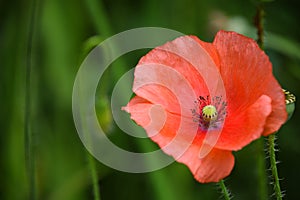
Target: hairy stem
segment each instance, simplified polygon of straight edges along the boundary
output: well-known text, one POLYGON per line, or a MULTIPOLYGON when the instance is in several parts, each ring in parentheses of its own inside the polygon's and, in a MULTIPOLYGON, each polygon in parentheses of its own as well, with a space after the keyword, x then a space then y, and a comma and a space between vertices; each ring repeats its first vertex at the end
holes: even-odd
MULTIPOLYGON (((273 134, 268 137, 269 147, 269 152, 272 175, 272 176, 274 180, 274 187, 275 193, 277 200, 281 200, 282 196, 279 182, 278 173, 276 165, 275 148, 275 134, 273 134)), ((264 49, 264 17, 265 13, 263 8, 263 4, 261 3, 257 8, 257 13, 255 17, 255 24, 257 28, 258 41, 257 39, 257 41, 261 49, 264 49)), ((262 191, 261 187, 265 187, 265 184, 262 183, 265 182, 266 178, 260 173, 260 179, 261 179, 260 183, 260 187, 261 195, 265 195, 266 193, 262 191)), ((264 166, 260 166, 261 169, 264 166)), ((266 197, 262 197, 263 200, 266 197)))
POLYGON ((224 183, 224 182, 223 178, 220 182, 219 180, 219 183, 218 183, 222 191, 222 193, 224 197, 225 200, 230 200, 231 199, 230 196, 229 190, 227 189, 224 183))
POLYGON ((278 175, 277 167, 276 164, 275 147, 275 134, 273 134, 268 137, 269 145, 269 149, 268 147, 270 160, 272 175, 274 182, 274 187, 275 193, 277 200, 281 200, 282 199, 282 195, 281 191, 280 186, 278 175))

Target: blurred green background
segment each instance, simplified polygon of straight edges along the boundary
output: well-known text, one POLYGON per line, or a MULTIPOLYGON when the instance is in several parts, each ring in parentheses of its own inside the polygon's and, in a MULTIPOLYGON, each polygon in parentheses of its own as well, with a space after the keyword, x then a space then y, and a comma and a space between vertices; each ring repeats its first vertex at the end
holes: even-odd
MULTIPOLYGON (((77 134, 73 121, 71 104, 73 82, 81 62, 91 45, 122 31, 139 27, 152 26, 173 29, 183 33, 196 35, 206 41, 212 41, 215 33, 220 29, 235 30, 256 39, 256 33, 253 24, 257 1, 223 0, 181 0, 165 1, 151 0, 137 1, 127 0, 103 1, 89 0, 83 1, 38 0, 36 20, 32 32, 33 36, 31 80, 31 109, 30 126, 35 163, 36 199, 94 199, 94 194, 91 173, 91 166, 95 166, 102 200, 125 199, 183 199, 187 200, 198 199, 220 199, 220 191, 216 184, 201 184, 195 181, 186 166, 176 163, 156 172, 141 174, 132 174, 116 171, 105 166, 89 157, 77 134), (92 36, 99 36, 90 41, 92 36)), ((25 85, 28 40, 30 32, 29 23, 34 1, 0 1, 0 59, 1 63, 0 82, 0 120, 0 170, 1 174, 0 189, 0 199, 28 199, 29 192, 28 175, 26 174, 24 136, 25 85)), ((300 97, 300 47, 299 4, 297 0, 279 1, 265 3, 266 19, 266 50, 274 66, 275 75, 283 87, 300 97)), ((134 151, 143 151, 143 145, 156 147, 151 141, 134 139, 121 132, 112 120, 109 105, 112 88, 121 75, 133 67, 147 50, 142 50, 124 55, 113 64, 104 78, 105 84, 99 88, 97 100, 97 112, 100 122, 106 129, 111 137, 119 146, 134 151)), ((280 162, 278 168, 282 187, 287 199, 299 199, 300 159, 300 114, 296 111, 292 119, 283 127, 278 135, 277 157, 280 162)), ((256 166, 257 142, 254 142, 235 154, 236 164, 231 176, 226 179, 226 184, 236 199, 259 199, 257 184, 258 172, 256 166)), ((271 197, 273 187, 269 184, 271 197)))

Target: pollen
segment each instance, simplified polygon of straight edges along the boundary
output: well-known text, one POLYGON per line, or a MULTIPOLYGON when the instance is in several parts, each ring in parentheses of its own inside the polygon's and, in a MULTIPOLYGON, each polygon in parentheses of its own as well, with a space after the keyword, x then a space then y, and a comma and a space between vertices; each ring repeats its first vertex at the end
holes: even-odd
POLYGON ((218 113, 216 107, 212 105, 207 105, 203 107, 202 111, 202 115, 203 119, 207 122, 211 122, 217 120, 218 116, 218 113))

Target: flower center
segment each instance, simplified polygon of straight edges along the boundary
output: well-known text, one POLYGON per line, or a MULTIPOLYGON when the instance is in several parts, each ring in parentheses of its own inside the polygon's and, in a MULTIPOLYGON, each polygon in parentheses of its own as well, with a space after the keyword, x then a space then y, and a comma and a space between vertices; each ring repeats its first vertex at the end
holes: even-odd
POLYGON ((226 117, 227 113, 227 103, 223 100, 222 96, 215 96, 211 98, 209 96, 203 97, 205 96, 199 96, 195 102, 195 108, 191 110, 194 122, 198 123, 199 128, 200 128, 205 131, 212 128, 217 129, 221 128, 226 117))
POLYGON ((218 116, 218 113, 216 107, 212 105, 207 105, 203 107, 202 112, 202 116, 204 120, 204 121, 208 122, 212 122, 216 120, 218 116))

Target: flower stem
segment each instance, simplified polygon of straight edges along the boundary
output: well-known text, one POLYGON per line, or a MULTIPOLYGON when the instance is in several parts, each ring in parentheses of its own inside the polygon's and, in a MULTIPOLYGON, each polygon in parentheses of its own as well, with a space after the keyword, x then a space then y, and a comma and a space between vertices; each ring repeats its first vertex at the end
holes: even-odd
POLYGON ((95 165, 95 161, 93 157, 87 152, 88 161, 89 169, 91 173, 91 175, 93 187, 94 200, 98 200, 102 199, 100 197, 100 193, 98 183, 98 179, 96 167, 95 165))
MULTIPOLYGON (((109 23, 108 18, 104 10, 102 1, 92 0, 87 0, 86 3, 87 8, 92 20, 95 25, 95 27, 97 30, 98 34, 105 38, 111 36, 111 31, 112 33, 109 23)), ((88 161, 90 173, 91 173, 93 186, 94 200, 99 200, 101 199, 100 195, 100 191, 98 183, 97 170, 96 171, 95 161, 93 157, 87 152, 88 161)))
MULTIPOLYGON (((269 152, 272 175, 274 180, 274 187, 275 193, 277 200, 281 200, 282 196, 279 182, 278 173, 276 165, 275 150, 275 134, 273 134, 268 137, 269 147, 269 152)), ((262 50, 263 48, 264 50, 264 24, 263 22, 265 13, 263 7, 263 3, 259 3, 261 4, 257 7, 257 13, 255 17, 255 24, 257 28, 257 33, 258 37, 257 42, 262 50)), ((261 195, 265 195, 266 193, 262 191, 261 187, 265 187, 263 183, 266 179, 264 174, 263 176, 261 172, 260 175, 260 184, 261 195)), ((264 165, 263 167, 261 163, 260 169, 265 168, 265 167, 264 165)), ((260 157, 259 159, 259 163, 263 162, 262 161, 260 157)))
POLYGON ((230 196, 229 190, 227 189, 224 183, 224 182, 223 178, 220 182, 219 180, 219 183, 218 183, 222 191, 222 193, 224 197, 225 200, 230 200, 231 199, 230 196))
POLYGON ((273 134, 268 137, 269 147, 268 151, 269 149, 270 162, 271 166, 272 176, 274 180, 274 187, 275 193, 277 200, 282 200, 282 195, 281 191, 280 186, 278 175, 278 174, 276 163, 275 148, 275 134, 273 134))
POLYGON ((258 37, 257 42, 261 49, 264 49, 264 17, 265 13, 264 12, 263 6, 261 3, 257 8, 256 17, 255 15, 254 21, 257 31, 257 35, 258 37))
POLYGON ((30 15, 29 22, 29 26, 27 42, 26 56, 25 73, 25 101, 24 124, 24 142, 25 154, 26 172, 28 177, 29 193, 29 199, 36 199, 36 187, 35 166, 34 143, 34 136, 31 130, 31 82, 32 60, 32 52, 34 33, 36 19, 37 11, 37 0, 32 0, 32 9, 30 15))
POLYGON ((102 1, 92 0, 87 0, 86 3, 89 13, 90 14, 96 29, 100 36, 107 37, 111 36, 112 32, 107 15, 103 7, 103 5, 102 1))
POLYGON ((266 165, 264 148, 264 138, 260 138, 257 142, 257 158, 258 176, 259 180, 258 181, 259 198, 260 200, 264 200, 268 199, 268 189, 267 184, 266 165))

